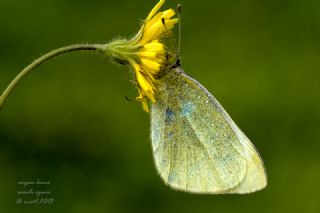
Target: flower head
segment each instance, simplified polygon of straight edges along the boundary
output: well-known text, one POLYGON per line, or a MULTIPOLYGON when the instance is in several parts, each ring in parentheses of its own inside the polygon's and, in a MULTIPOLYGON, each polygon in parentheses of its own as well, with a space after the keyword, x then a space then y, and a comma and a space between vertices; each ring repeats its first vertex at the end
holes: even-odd
POLYGON ((162 12, 158 12, 162 5, 164 4, 165 0, 160 0, 152 10, 144 21, 142 26, 138 33, 130 40, 116 40, 106 45, 106 50, 109 55, 117 61, 131 66, 135 76, 139 93, 137 100, 141 102, 144 110, 149 112, 147 100, 149 99, 154 103, 156 102, 155 95, 157 88, 157 83, 156 76, 166 61, 166 47, 162 40, 166 35, 170 34, 172 27, 178 22, 178 18, 172 18, 175 14, 174 9, 169 9, 162 12))

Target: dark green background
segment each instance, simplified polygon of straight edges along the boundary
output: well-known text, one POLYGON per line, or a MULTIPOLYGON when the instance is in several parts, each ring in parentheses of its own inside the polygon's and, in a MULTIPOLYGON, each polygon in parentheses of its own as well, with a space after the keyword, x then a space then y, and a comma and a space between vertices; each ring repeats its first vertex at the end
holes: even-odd
MULTIPOLYGON (((71 53, 44 64, 21 83, 0 112, 0 212, 78 212, 239 212, 320 212, 320 155, 320 104, 319 100, 320 56, 320 0, 223 0, 171 1, 167 0, 164 8, 174 7, 178 3, 183 3, 182 46, 182 61, 185 71, 204 85, 222 104, 241 128, 254 143, 263 157, 268 174, 268 187, 262 191, 247 195, 195 195, 175 191, 164 185, 154 167, 149 137, 149 115, 143 112, 139 103, 134 100, 137 93, 129 81, 131 77, 126 69, 112 65, 109 60, 92 53, 71 53), (17 182, 38 179, 51 181, 51 185, 44 188, 50 190, 55 201, 53 205, 16 205, 17 191, 24 189, 17 182), (134 101, 125 101, 125 95, 134 101)), ((66 45, 76 43, 103 43, 119 36, 130 37, 137 31, 142 20, 157 1, 99 0, 0 0, 0 90, 4 89, 13 77, 26 65, 45 52, 66 45)))

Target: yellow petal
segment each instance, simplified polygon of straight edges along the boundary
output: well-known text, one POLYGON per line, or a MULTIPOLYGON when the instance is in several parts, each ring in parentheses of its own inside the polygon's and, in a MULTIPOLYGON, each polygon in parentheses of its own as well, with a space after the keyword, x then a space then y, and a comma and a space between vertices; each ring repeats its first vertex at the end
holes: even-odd
POLYGON ((137 101, 141 102, 143 110, 147 112, 149 112, 148 104, 146 98, 145 99, 141 92, 142 91, 138 90, 139 92, 139 96, 137 97, 136 98, 137 101))
POLYGON ((148 104, 146 99, 145 99, 141 101, 143 110, 148 113, 149 113, 149 109, 148 104))
POLYGON ((172 29, 176 23, 178 23, 179 20, 176 18, 174 19, 170 19, 166 21, 165 22, 166 26, 168 31, 172 29))
POLYGON ((148 59, 146 58, 142 58, 141 61, 143 67, 143 71, 144 70, 148 72, 151 72, 153 74, 157 73, 160 69, 160 65, 161 66, 158 62, 156 62, 153 60, 148 59))
MULTIPOLYGON (((153 83, 153 79, 152 79, 146 74, 148 76, 144 76, 142 73, 142 71, 135 71, 135 73, 138 84, 140 91, 140 97, 142 94, 142 97, 147 96, 152 102, 156 102, 154 96, 154 92, 156 89, 153 83)), ((141 100, 141 97, 140 98, 141 100)))
POLYGON ((149 51, 160 52, 164 52, 164 45, 157 40, 153 40, 153 41, 146 44, 145 44, 141 50, 142 51, 149 51))
POLYGON ((158 39, 167 31, 161 21, 159 21, 157 22, 151 26, 147 28, 143 31, 143 34, 141 40, 140 39, 139 44, 144 45, 149 42, 153 40, 158 39))
POLYGON ((156 58, 156 57, 158 53, 155 51, 142 51, 138 53, 140 57, 155 58, 156 58))
POLYGON ((165 0, 160 0, 156 5, 151 11, 147 17, 145 21, 146 22, 147 22, 155 15, 165 2, 165 0))
POLYGON ((169 19, 173 16, 175 15, 175 11, 172 9, 168 9, 168 10, 161 12, 157 13, 154 17, 147 22, 145 24, 144 28, 147 28, 151 26, 158 21, 161 21, 162 23, 162 19, 169 19))
POLYGON ((134 73, 136 74, 136 78, 140 88, 144 90, 144 91, 151 90, 153 89, 149 82, 146 79, 139 70, 138 72, 134 73))

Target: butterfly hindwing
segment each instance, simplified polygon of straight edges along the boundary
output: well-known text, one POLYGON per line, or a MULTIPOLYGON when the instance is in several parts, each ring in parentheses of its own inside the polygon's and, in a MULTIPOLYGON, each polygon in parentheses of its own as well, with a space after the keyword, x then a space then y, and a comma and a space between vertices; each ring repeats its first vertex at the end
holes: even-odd
POLYGON ((169 185, 176 189, 199 193, 245 193, 257 190, 264 187, 266 183, 264 170, 261 159, 252 144, 231 119, 222 107, 216 100, 203 86, 193 79, 185 74, 179 69, 174 69, 162 79, 162 87, 158 93, 157 102, 152 106, 151 119, 151 133, 152 145, 156 167, 163 180, 169 185))

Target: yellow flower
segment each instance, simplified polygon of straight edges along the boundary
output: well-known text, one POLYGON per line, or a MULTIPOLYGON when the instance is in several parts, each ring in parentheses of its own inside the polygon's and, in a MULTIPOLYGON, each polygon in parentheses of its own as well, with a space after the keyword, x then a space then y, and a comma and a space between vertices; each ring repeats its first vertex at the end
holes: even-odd
POLYGON ((106 52, 114 59, 120 63, 125 64, 129 64, 132 68, 136 78, 139 95, 136 99, 142 103, 143 109, 147 112, 149 112, 147 100, 148 99, 154 103, 156 102, 155 95, 157 88, 157 81, 155 77, 162 67, 166 62, 166 46, 162 42, 162 38, 171 33, 173 26, 178 22, 178 18, 172 18, 175 14, 174 9, 169 9, 162 12, 158 12, 162 5, 164 4, 165 0, 160 0, 157 4, 151 11, 145 20, 137 35, 130 40, 116 40, 106 45, 106 52))

